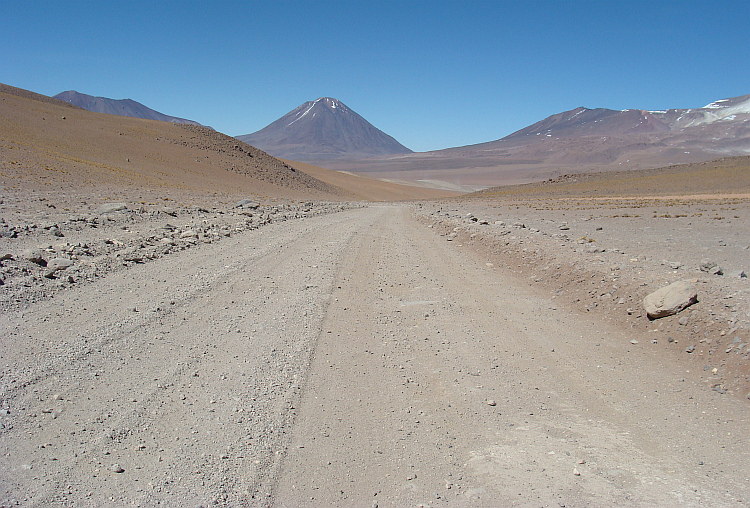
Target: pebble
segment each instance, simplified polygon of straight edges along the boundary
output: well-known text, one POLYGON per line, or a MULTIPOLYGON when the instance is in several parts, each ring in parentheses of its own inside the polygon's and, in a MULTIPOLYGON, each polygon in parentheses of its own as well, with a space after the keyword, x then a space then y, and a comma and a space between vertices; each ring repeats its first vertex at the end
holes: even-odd
POLYGON ((124 469, 118 464, 116 463, 110 466, 110 471, 114 472, 115 473, 123 473, 124 471, 124 469))
POLYGON ((490 406, 496 406, 496 401, 492 399, 488 399, 486 403, 490 406))
POLYGON ((634 345, 640 343, 636 340, 634 339, 629 342, 634 345))

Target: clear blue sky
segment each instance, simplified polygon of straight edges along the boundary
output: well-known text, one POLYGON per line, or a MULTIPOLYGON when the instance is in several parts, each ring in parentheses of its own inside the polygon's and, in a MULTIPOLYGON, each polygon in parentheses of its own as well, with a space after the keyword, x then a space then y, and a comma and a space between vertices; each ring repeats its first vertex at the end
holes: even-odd
POLYGON ((750 0, 723 1, 615 0, 577 1, 417 1, 321 2, 271 0, 257 1, 116 1, 58 2, 4 2, 0 16, 0 82, 50 95, 69 90, 117 99, 131 98, 163 113, 193 119, 232 136, 255 132, 306 101, 323 96, 333 96, 414 151, 423 151, 495 140, 550 115, 580 106, 590 107, 655 109, 702 106, 714 100, 750 93, 750 0))

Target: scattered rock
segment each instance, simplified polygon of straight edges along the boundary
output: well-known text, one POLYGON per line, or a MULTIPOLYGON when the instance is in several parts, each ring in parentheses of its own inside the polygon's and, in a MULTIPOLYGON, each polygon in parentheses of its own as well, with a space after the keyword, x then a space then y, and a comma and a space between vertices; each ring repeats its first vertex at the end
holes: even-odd
POLYGON ((702 259, 699 265, 700 270, 704 272, 708 272, 713 268, 717 266, 718 265, 714 262, 708 259, 702 259))
POLYGON ((650 319, 656 319, 676 314, 693 304, 697 302, 697 291, 694 285, 686 281, 678 281, 654 292, 646 296, 643 301, 644 309, 650 319))
POLYGON ((712 389, 720 394, 724 394, 727 393, 727 389, 721 384, 717 384, 713 386, 712 389))
POLYGON ((125 261, 141 263, 144 259, 144 255, 137 248, 133 248, 126 251, 122 253, 122 259, 125 261))
POLYGON ((708 259, 703 259, 700 264, 699 267, 701 271, 714 275, 723 275, 724 273, 723 269, 716 263, 708 259))
POLYGON ((687 353, 693 353, 695 350, 695 346, 693 345, 689 346, 685 349, 686 354, 687 353))
POLYGON ((109 469, 113 472, 116 473, 122 473, 125 471, 124 470, 119 464, 115 463, 116 464, 111 465, 109 469))
POLYGON ((65 270, 70 267, 75 263, 71 260, 66 258, 55 258, 47 263, 47 269, 43 275, 47 278, 54 278, 54 274, 59 271, 65 270))
POLYGON ((496 401, 492 399, 488 399, 486 403, 490 406, 496 406, 496 401))
POLYGON ((106 203, 97 208, 97 213, 102 214, 111 213, 126 210, 127 208, 126 203, 106 203))
POLYGON ((245 198, 247 199, 243 199, 236 203, 235 208, 255 209, 259 208, 260 204, 258 202, 245 198))

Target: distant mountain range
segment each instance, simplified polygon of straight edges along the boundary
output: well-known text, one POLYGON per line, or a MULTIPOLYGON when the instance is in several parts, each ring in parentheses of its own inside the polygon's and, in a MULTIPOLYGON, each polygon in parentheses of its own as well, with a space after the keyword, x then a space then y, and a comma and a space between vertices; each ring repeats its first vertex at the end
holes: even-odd
POLYGON ((503 138, 503 140, 513 140, 542 135, 546 137, 561 135, 578 137, 588 135, 622 135, 660 132, 677 131, 701 125, 706 125, 721 121, 726 125, 732 122, 745 122, 750 111, 750 94, 740 97, 719 100, 702 108, 692 109, 672 109, 664 111, 651 111, 632 109, 620 111, 600 108, 596 109, 579 108, 552 116, 503 138))
POLYGON ((92 112, 104 113, 123 116, 154 120, 195 125, 202 125, 197 122, 191 120, 167 115, 151 109, 140 103, 129 99, 116 100, 103 97, 96 97, 70 90, 57 94, 53 98, 64 101, 92 112))
MULTIPOLYGON (((581 107, 553 115, 495 141, 428 152, 414 153, 387 134, 381 131, 337 99, 324 97, 303 104, 261 130, 236 138, 277 157, 316 164, 331 169, 369 172, 384 178, 445 181, 476 186, 539 180, 566 173, 624 169, 643 169, 675 164, 700 162, 727 156, 750 155, 750 95, 718 100, 700 108, 653 111, 638 109, 617 110, 581 107)), ((132 100, 115 100, 68 91, 54 97, 91 111, 165 121, 200 125, 193 121, 162 114, 132 100)))
POLYGON ((738 97, 719 100, 701 108, 654 111, 635 109, 619 110, 578 108, 554 115, 496 141, 444 150, 436 153, 472 155, 505 155, 511 159, 550 164, 583 163, 603 164, 628 161, 634 158, 652 158, 671 159, 667 162, 695 162, 696 157, 703 160, 724 156, 750 154, 750 94, 738 97))
POLYGON ((371 173, 384 178, 425 179, 438 179, 472 185, 518 183, 548 178, 567 173, 598 171, 617 169, 640 169, 685 163, 701 162, 727 156, 750 155, 750 94, 737 97, 718 100, 700 108, 651 111, 636 109, 619 110, 578 108, 553 115, 498 140, 478 144, 366 161, 348 160, 333 160, 321 165, 327 168, 371 173))
POLYGON ((308 101, 259 131, 250 134, 237 136, 237 139, 259 148, 277 157, 306 162, 314 162, 341 158, 358 159, 399 154, 408 154, 413 152, 393 138, 373 126, 365 119, 338 100, 328 97, 322 97, 312 101, 308 101))

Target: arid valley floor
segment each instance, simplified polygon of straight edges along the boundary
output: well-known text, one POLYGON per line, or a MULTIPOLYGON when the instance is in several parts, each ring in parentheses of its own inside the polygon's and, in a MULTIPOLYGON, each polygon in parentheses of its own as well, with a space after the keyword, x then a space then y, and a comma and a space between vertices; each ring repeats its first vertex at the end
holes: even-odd
POLYGON ((6 91, 0 93, 0 444, 0 506, 749 506, 750 498, 750 286, 750 162, 747 157, 639 172, 576 176, 462 196, 286 163, 199 128, 94 114, 6 91), (650 320, 643 310, 643 297, 679 279, 695 285, 699 301, 674 316, 650 320))

